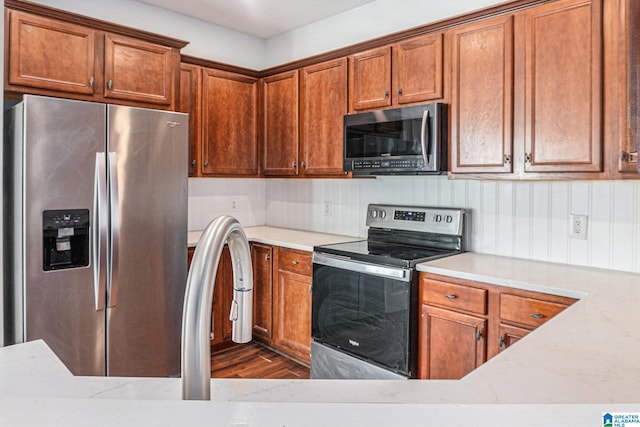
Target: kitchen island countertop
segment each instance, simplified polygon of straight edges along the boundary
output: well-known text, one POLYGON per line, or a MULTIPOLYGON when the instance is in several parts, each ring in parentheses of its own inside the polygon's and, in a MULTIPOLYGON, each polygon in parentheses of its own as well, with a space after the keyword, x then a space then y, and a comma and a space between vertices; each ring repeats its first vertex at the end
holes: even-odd
POLYGON ((471 252, 418 265, 419 270, 484 282, 576 297, 580 300, 510 348, 460 380, 406 381, 360 380, 274 380, 212 379, 212 402, 180 402, 180 378, 118 378, 74 377, 58 360, 44 342, 38 341, 0 349, 0 425, 14 425, 16 420, 27 420, 26 425, 39 423, 79 425, 104 413, 106 422, 135 425, 149 421, 146 425, 241 425, 262 426, 303 425, 427 425, 471 425, 476 426, 517 425, 521 426, 550 425, 559 426, 602 425, 602 412, 640 412, 640 334, 638 310, 640 306, 640 274, 514 259, 471 252))

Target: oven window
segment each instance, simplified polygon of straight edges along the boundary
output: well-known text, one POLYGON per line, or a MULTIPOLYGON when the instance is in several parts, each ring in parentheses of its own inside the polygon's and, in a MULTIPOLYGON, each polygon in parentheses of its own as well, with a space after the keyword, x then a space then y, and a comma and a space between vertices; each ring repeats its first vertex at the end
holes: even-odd
POLYGON ((315 340, 395 371, 411 375, 411 355, 413 338, 410 330, 411 326, 412 306, 416 305, 412 298, 413 285, 409 283, 317 264, 314 263, 312 307, 312 335, 315 340))
POLYGON ((350 125, 346 129, 346 158, 360 158, 390 156, 410 156, 422 154, 421 134, 422 124, 422 118, 382 122, 350 125))

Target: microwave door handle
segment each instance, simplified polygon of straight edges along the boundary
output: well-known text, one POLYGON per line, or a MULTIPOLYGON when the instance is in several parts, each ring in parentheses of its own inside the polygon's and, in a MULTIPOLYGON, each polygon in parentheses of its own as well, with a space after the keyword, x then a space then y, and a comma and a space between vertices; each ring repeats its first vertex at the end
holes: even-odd
POLYGON ((429 115, 429 110, 425 110, 423 114, 422 120, 421 135, 422 155, 423 155, 424 164, 427 165, 429 164, 429 156, 427 138, 427 130, 429 115))

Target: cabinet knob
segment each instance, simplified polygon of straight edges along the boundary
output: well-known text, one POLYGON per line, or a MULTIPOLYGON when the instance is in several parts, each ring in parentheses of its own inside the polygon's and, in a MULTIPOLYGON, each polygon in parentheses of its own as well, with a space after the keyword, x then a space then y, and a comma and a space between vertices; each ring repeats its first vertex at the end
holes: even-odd
POLYGON ((457 295, 453 294, 447 294, 446 293, 445 298, 452 300, 457 298, 457 295))
POLYGON ((203 164, 204 167, 208 167, 209 165, 208 161, 205 161, 203 164))
POLYGON ((298 265, 298 261, 297 260, 293 260, 292 263, 294 265, 298 265))
POLYGON ((191 161, 191 165, 195 167, 197 163, 195 159, 191 161))
POLYGON ((524 159, 525 163, 531 163, 532 158, 530 153, 526 153, 524 159))
POLYGON ((397 95, 400 96, 402 95, 402 90, 403 89, 399 88, 397 90, 397 95))
POLYGON ((95 80, 93 76, 91 76, 89 83, 92 89, 93 87, 94 89, 94 86, 95 80))
POLYGON ((291 163, 293 164, 291 165, 292 169, 296 169, 297 165, 295 161, 291 163))
POLYGON ((540 313, 539 313, 535 312, 537 313, 533 313, 529 316, 535 319, 544 319, 546 316, 540 313))
POLYGON ((304 169, 308 168, 307 167, 306 162, 302 161, 301 163, 301 167, 304 169))
POLYGON ((385 99, 389 97, 389 91, 387 90, 385 90, 383 94, 383 95, 385 99))
POLYGON ((480 341, 483 337, 482 331, 478 330, 476 334, 476 337, 477 341, 480 341))
POLYGON ((511 163, 511 156, 507 154, 505 154, 504 157, 504 164, 507 165, 511 163))
POLYGON ((269 261, 271 259, 269 254, 266 254, 265 257, 265 261, 269 261))
POLYGON ((499 339, 499 346, 500 348, 504 347, 505 343, 505 340, 503 336, 502 335, 499 339))
POLYGON ((113 81, 111 80, 109 80, 107 86, 109 90, 112 90, 113 88, 113 81))

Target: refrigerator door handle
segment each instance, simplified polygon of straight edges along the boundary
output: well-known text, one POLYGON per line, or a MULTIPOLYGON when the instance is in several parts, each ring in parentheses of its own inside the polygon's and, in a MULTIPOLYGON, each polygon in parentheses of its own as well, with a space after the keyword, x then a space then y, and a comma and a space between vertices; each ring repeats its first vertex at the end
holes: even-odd
POLYGON ((109 170, 110 194, 111 233, 111 261, 109 271, 110 283, 108 295, 108 307, 114 307, 117 305, 118 289, 118 276, 119 254, 120 232, 120 217, 119 194, 119 190, 117 170, 117 156, 115 152, 109 152, 108 157, 109 170))
POLYGON ((94 294, 96 311, 105 310, 107 261, 107 243, 108 217, 106 209, 107 205, 107 189, 105 157, 105 152, 97 152, 95 160, 94 183, 93 229, 93 249, 94 294))

